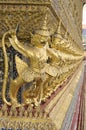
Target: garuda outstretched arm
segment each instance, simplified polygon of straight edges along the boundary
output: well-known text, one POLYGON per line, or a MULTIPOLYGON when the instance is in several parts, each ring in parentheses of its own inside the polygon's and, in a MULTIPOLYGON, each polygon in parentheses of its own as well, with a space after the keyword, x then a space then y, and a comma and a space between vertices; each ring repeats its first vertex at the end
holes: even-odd
POLYGON ((5 67, 4 73, 4 77, 2 89, 2 98, 5 103, 9 105, 11 105, 10 102, 8 102, 5 95, 6 95, 6 89, 8 77, 8 59, 5 46, 5 37, 11 32, 10 31, 6 32, 3 36, 2 41, 2 46, 4 58, 4 69, 5 67))

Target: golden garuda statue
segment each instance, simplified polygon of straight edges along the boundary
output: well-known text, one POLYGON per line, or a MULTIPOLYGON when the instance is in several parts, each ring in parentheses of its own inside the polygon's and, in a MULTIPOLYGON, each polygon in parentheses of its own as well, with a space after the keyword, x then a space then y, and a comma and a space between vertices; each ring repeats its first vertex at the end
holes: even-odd
POLYGON ((27 104, 32 104, 36 106, 38 106, 43 100, 43 102, 56 90, 73 71, 75 67, 79 64, 81 57, 77 55, 76 56, 76 57, 72 55, 71 51, 70 52, 71 54, 68 54, 67 50, 65 48, 71 47, 69 46, 71 45, 65 38, 64 39, 60 33, 61 21, 59 22, 59 26, 57 30, 57 34, 59 35, 54 34, 51 38, 51 35, 47 28, 46 21, 47 20, 45 16, 45 19, 43 25, 40 30, 36 30, 35 34, 30 33, 31 37, 31 42, 26 46, 18 40, 16 33, 16 30, 10 30, 3 35, 2 42, 2 46, 4 54, 4 61, 5 65, 4 78, 2 91, 2 95, 3 101, 9 105, 11 105, 13 104, 17 106, 27 104), (11 79, 10 88, 9 90, 10 102, 8 102, 5 95, 6 95, 6 91, 8 76, 8 57, 6 52, 5 41, 5 37, 8 36, 10 44, 11 44, 13 48, 23 55, 23 56, 27 58, 28 62, 28 64, 21 59, 16 55, 15 58, 16 66, 18 74, 18 76, 15 80, 11 79), (22 94, 22 104, 19 104, 17 100, 17 95, 20 87, 23 86, 26 84, 28 85, 27 89, 23 89, 22 94), (75 61, 75 64, 71 64, 74 63, 75 61), (64 45, 63 47, 61 46, 64 45))

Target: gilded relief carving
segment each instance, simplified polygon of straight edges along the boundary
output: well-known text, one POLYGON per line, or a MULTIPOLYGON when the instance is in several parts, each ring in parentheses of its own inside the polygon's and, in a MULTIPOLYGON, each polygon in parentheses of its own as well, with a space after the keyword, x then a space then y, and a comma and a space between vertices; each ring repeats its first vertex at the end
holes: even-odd
POLYGON ((20 87, 24 84, 29 83, 30 85, 28 89, 23 91, 22 93, 23 101, 22 103, 25 104, 32 104, 36 106, 38 106, 41 102, 46 100, 57 88, 69 75, 72 69, 72 72, 74 69, 80 61, 81 57, 79 56, 79 52, 75 52, 76 56, 76 58, 73 53, 72 55, 70 44, 67 40, 67 32, 65 33, 65 37, 62 36, 61 31, 61 19, 59 22, 58 28, 56 33, 53 35, 50 34, 47 27, 47 15, 45 15, 45 18, 43 23, 40 29, 35 31, 35 33, 34 34, 30 33, 31 41, 32 42, 28 43, 28 46, 26 46, 18 40, 17 35, 18 25, 16 30, 11 30, 7 32, 3 35, 2 41, 2 45, 4 54, 5 66, 5 73, 3 85, 3 100, 9 105, 13 104, 18 105, 19 105, 17 101, 17 94, 20 87), (15 80, 11 80, 9 93, 10 95, 11 102, 10 103, 6 101, 5 95, 6 85, 8 73, 8 64, 6 52, 5 47, 5 38, 9 33, 10 37, 8 36, 9 41, 13 48, 19 52, 24 56, 30 61, 29 65, 23 61, 17 56, 15 57, 17 72, 18 72, 18 76, 15 80), (66 51, 69 47, 70 53, 66 51), (72 64, 73 62, 73 61, 77 64, 72 64), (58 70, 61 69, 61 71, 58 70), (69 58, 70 56, 70 60, 69 58))
MULTIPOLYGON (((81 23, 81 16, 79 12, 82 8, 81 3, 74 1, 68 0, 70 1, 58 0, 24 0, 0 0, 0 40, 0 46, 3 52, 4 62, 4 76, 2 88, 2 99, 4 103, 0 112, 0 116, 5 118, 4 119, 0 118, 0 126, 8 129, 9 127, 15 129, 20 128, 22 129, 27 128, 41 130, 42 128, 46 130, 56 130, 55 126, 50 119, 48 114, 44 110, 41 106, 46 103, 49 98, 64 84, 71 75, 75 73, 76 68, 80 65, 83 59, 83 49, 81 43, 81 29, 80 31, 81 23), (9 75, 9 66, 8 68, 9 57, 7 54, 7 48, 11 47, 17 52, 21 55, 21 59, 16 53, 15 58, 16 67, 18 75, 13 80, 9 75), (21 103, 19 103, 18 98, 18 94, 21 88, 22 86, 21 97, 21 103), (9 89, 7 94, 8 82, 9 79, 9 89), (7 96, 10 98, 8 102, 7 96)), ((50 103, 48 109, 52 109, 52 105, 54 108, 58 98, 62 96, 58 94, 56 99, 50 103)), ((65 120, 62 114, 60 121, 59 129, 61 128, 62 120, 65 120)), ((70 104, 70 100, 66 100, 68 101, 63 104, 70 104)), ((66 91, 66 87, 60 92, 66 91)), ((56 115, 55 110, 52 115, 56 115)), ((62 112, 65 116, 66 111, 62 112)), ((60 102, 57 106, 59 106, 60 102)), ((74 83, 75 85, 75 80, 74 83)), ((68 87, 70 86, 65 86, 68 87)), ((65 105, 64 108, 65 110, 65 105)))

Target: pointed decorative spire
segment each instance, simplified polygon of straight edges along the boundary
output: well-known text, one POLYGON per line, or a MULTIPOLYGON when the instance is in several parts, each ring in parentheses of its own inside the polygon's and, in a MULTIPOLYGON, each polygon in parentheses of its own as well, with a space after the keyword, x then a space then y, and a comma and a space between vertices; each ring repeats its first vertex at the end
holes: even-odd
POLYGON ((61 22, 62 24, 61 20, 61 18, 59 22, 58 31, 57 29, 58 34, 61 34, 61 22))
POLYGON ((40 29, 41 30, 37 30, 36 33, 37 34, 39 34, 43 36, 50 36, 50 34, 47 27, 47 14, 46 14, 44 19, 43 24, 40 29))
POLYGON ((46 13, 44 20, 44 22, 42 28, 43 30, 47 30, 47 15, 46 13))
POLYGON ((65 34, 64 38, 65 36, 65 39, 68 39, 68 31, 66 30, 65 34))
POLYGON ((54 35, 54 37, 57 37, 62 38, 61 31, 61 23, 62 23, 60 18, 59 22, 58 27, 54 35))

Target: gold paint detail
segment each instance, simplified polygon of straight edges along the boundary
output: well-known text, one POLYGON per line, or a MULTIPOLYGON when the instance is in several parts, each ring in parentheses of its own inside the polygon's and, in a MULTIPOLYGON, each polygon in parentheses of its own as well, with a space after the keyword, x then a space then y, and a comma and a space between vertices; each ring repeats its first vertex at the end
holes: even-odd
POLYGON ((20 128, 22 129, 26 128, 31 129, 36 129, 41 130, 42 128, 46 130, 46 129, 49 130, 56 130, 55 126, 49 118, 45 112, 41 111, 40 107, 34 108, 33 107, 29 105, 29 106, 25 108, 24 106, 17 108, 13 106, 10 107, 10 110, 9 108, 5 103, 2 107, 1 115, 3 115, 0 118, 0 125, 1 129, 3 127, 10 129, 8 128, 16 129, 20 128), (2 118, 3 116, 3 120, 2 118))
POLYGON ((67 1, 61 0, 45 0, 39 0, 41 1, 33 0, 0 0, 0 43, 0 47, 2 47, 4 59, 4 76, 2 88, 2 98, 4 103, 0 112, 0 128, 5 127, 6 129, 10 128, 17 129, 19 128, 24 129, 24 128, 41 130, 39 129, 50 130, 60 130, 61 126, 73 97, 74 92, 78 83, 82 69, 82 63, 84 55, 85 55, 83 51, 81 33, 82 27, 81 20, 82 22, 82 17, 80 13, 82 9, 82 2, 79 0, 72 1, 72 0, 67 1), (22 55, 22 58, 19 58, 16 54, 15 58, 16 68, 19 75, 14 79, 9 79, 8 58, 6 51, 11 45, 16 51, 22 55), (41 107, 42 103, 46 103, 48 98, 52 97, 52 96, 69 78, 73 73, 73 77, 70 80, 68 84, 55 96, 45 108, 45 112, 41 111, 41 107), (19 103, 17 97, 19 90, 21 87, 23 88, 21 94, 22 101, 23 102, 19 103), (8 86, 7 81, 10 80, 9 90, 8 94, 6 91, 8 86), (10 98, 9 103, 6 96, 6 95, 10 98), (49 113, 49 116, 46 114, 49 113), (26 108, 24 107, 29 106, 26 108))
POLYGON ((73 42, 71 45, 70 41, 67 41, 67 35, 65 31, 65 37, 63 38, 61 31, 61 20, 59 20, 59 25, 57 31, 51 36, 51 35, 47 28, 47 16, 46 14, 43 22, 43 26, 41 26, 40 30, 36 30, 35 33, 35 34, 30 33, 31 37, 31 42, 26 46, 21 42, 18 40, 16 31, 17 30, 18 26, 17 26, 16 30, 13 29, 10 30, 3 35, 2 42, 3 49, 5 62, 5 70, 6 68, 4 79, 2 91, 3 90, 2 98, 5 103, 8 101, 5 99, 6 83, 7 82, 6 80, 8 76, 8 66, 7 60, 6 49, 4 52, 5 46, 5 38, 7 34, 8 36, 9 41, 11 45, 11 46, 29 60, 29 65, 26 63, 21 59, 16 56, 15 59, 18 76, 15 80, 11 80, 9 93, 11 101, 12 102, 8 103, 9 105, 14 104, 17 106, 24 104, 32 104, 36 106, 40 105, 42 101, 45 102, 48 97, 52 95, 52 93, 58 89, 58 88, 75 70, 82 60, 83 56, 83 54, 81 50, 75 46, 73 48, 73 42), (22 94, 23 101, 22 104, 19 104, 17 100, 17 94, 20 87, 27 83, 28 83, 30 84, 29 88, 23 91, 22 94), (10 38, 9 36, 10 34, 10 38), (5 85, 4 83, 5 81, 5 85))

